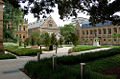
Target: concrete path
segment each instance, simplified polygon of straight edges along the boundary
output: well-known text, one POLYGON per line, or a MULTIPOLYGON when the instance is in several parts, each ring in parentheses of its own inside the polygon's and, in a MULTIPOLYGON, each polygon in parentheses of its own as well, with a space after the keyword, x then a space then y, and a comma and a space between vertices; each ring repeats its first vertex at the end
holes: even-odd
MULTIPOLYGON (((0 60, 0 79, 31 79, 29 77, 19 70, 19 69, 23 68, 26 63, 31 60, 37 60, 37 59, 36 55, 35 57, 24 56, 20 56, 18 57, 16 58, 18 59, 12 59, 4 60, 0 60)), ((62 48, 59 48, 58 51, 57 56, 59 56, 68 55, 68 50, 72 47, 66 47, 62 48)), ((76 52, 69 54, 70 55, 77 55, 82 53, 93 52, 103 50, 107 50, 111 48, 101 48, 99 49, 90 50, 86 51, 76 52)), ((43 52, 43 54, 41 54, 41 58, 47 58, 52 57, 55 53, 55 51, 51 51, 49 52, 43 52)))
MULTIPOLYGON (((2 60, 0 60, 0 79, 31 79, 29 77, 19 70, 19 69, 23 68, 26 63, 31 60, 37 60, 37 59, 36 55, 35 57, 23 56, 19 56, 21 57, 17 57, 17 59, 2 60)), ((72 47, 63 47, 65 48, 60 48, 59 47, 57 56, 61 56, 66 55, 68 54, 68 50, 72 47)), ((45 53, 41 54, 41 58, 47 58, 52 57, 55 53, 55 51, 51 51, 49 52, 43 52, 45 53)))

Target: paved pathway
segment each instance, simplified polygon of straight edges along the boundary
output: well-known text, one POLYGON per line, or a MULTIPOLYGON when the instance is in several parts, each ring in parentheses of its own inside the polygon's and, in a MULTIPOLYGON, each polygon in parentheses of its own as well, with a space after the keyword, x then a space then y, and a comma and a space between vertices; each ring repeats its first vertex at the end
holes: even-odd
MULTIPOLYGON (((19 56, 21 57, 17 57, 17 59, 2 60, 0 60, 0 79, 30 79, 30 78, 18 69, 23 68, 26 62, 32 60, 36 60, 37 59, 36 55, 35 57, 19 56)), ((62 48, 59 48, 58 51, 58 55, 57 53, 58 56, 67 55, 68 54, 68 50, 72 47, 66 47, 62 48)), ((52 51, 48 52, 43 52, 43 55, 42 53, 41 58, 52 57, 53 55, 54 53, 55 55, 55 51, 52 51)))
MULTIPOLYGON (((32 60, 37 60, 37 59, 36 55, 35 57, 23 56, 19 56, 21 57, 17 57, 17 59, 2 60, 0 60, 0 79, 30 79, 30 78, 18 69, 23 68, 26 62, 32 60)), ((58 51, 57 56, 69 55, 68 54, 68 50, 72 47, 66 47, 62 48, 59 48, 58 51)), ((82 53, 91 52, 103 50, 107 50, 111 48, 99 48, 101 49, 97 49, 85 51, 77 52, 70 54, 71 55, 77 55, 82 53)), ((55 53, 55 51, 52 51, 48 52, 43 52, 43 54, 41 54, 41 58, 52 57, 55 53)))

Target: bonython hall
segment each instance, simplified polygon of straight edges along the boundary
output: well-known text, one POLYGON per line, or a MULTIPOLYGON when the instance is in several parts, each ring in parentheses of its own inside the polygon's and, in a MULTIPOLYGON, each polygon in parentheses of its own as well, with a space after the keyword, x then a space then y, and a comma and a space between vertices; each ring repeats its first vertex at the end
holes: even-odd
POLYGON ((79 37, 79 44, 93 44, 94 38, 96 38, 97 37, 99 41, 100 45, 107 45, 116 44, 120 44, 120 37, 114 37, 114 35, 115 33, 120 34, 120 26, 116 25, 113 25, 111 21, 107 21, 104 23, 99 23, 94 26, 90 25, 89 21, 83 22, 81 21, 84 21, 84 18, 81 19, 81 17, 73 20, 77 21, 76 22, 76 26, 75 24, 76 28, 76 32, 79 37))

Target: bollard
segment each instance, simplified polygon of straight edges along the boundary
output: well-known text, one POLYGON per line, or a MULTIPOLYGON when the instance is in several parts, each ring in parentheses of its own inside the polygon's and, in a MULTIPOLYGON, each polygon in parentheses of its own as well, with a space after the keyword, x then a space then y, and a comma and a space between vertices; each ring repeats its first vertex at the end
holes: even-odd
POLYGON ((38 51, 37 56, 38 61, 40 61, 40 51, 39 53, 38 51))
POLYGON ((57 45, 56 47, 56 55, 57 53, 57 45))
POLYGON ((81 74, 80 72, 81 79, 84 79, 85 74, 84 76, 85 67, 85 63, 80 63, 81 67, 81 74))
POLYGON ((56 61, 55 60, 56 56, 53 56, 52 60, 53 66, 53 71, 55 69, 56 61))

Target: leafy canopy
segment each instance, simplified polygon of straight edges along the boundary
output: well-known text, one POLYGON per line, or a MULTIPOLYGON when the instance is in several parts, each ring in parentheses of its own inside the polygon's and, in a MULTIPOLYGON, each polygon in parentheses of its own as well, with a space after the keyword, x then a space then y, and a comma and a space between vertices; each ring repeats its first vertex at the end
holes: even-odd
POLYGON ((73 16, 77 17, 77 15, 79 12, 83 12, 88 14, 89 16, 90 14, 90 20, 92 24, 95 24, 99 22, 106 22, 104 21, 108 20, 112 21, 115 24, 119 24, 120 19, 119 16, 114 16, 115 13, 120 11, 120 0, 2 0, 6 2, 7 1, 11 3, 14 7, 20 7, 20 4, 18 3, 23 3, 28 2, 28 5, 24 6, 23 11, 26 15, 29 11, 34 14, 34 16, 39 18, 39 15, 45 15, 50 13, 54 11, 53 9, 56 5, 57 3, 58 7, 58 12, 60 16, 61 19, 68 17, 67 18, 71 17, 69 16, 73 16), (29 6, 32 5, 34 6, 29 6))

